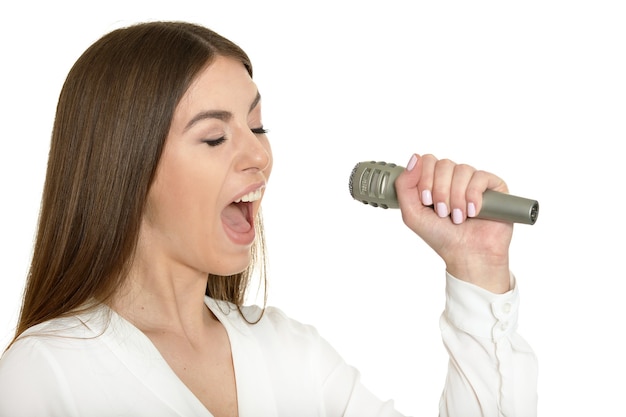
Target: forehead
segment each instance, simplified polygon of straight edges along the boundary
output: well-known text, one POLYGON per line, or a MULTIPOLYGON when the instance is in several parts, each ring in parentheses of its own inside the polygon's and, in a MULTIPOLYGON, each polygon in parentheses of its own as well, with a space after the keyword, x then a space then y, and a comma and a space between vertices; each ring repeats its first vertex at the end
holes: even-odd
MULTIPOLYGON (((204 109, 215 107, 229 107, 242 105, 247 107, 255 97, 257 92, 256 86, 244 65, 239 61, 230 57, 217 56, 211 63, 201 70, 191 84, 181 100, 179 107, 190 107, 197 110, 197 105, 204 109)), ((236 110, 234 107, 228 110, 236 110)))

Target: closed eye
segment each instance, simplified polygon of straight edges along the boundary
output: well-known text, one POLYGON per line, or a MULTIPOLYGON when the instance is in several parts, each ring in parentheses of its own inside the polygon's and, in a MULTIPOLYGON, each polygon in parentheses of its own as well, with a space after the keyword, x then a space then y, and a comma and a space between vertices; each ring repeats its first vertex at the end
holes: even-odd
POLYGON ((226 141, 226 139, 224 136, 220 137, 220 138, 212 140, 204 140, 203 142, 212 147, 215 147, 220 145, 226 141))
MULTIPOLYGON (((203 142, 212 147, 215 147, 220 145, 226 141, 226 137, 222 136, 221 138, 210 140, 204 140, 203 142)), ((259 135, 268 133, 268 130, 263 127, 260 127, 256 128, 252 128, 251 131, 255 134, 259 135)))

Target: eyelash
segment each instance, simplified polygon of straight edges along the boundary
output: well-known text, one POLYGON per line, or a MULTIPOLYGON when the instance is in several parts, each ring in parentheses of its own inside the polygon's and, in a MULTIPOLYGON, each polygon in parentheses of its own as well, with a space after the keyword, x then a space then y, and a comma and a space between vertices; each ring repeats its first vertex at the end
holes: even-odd
POLYGON ((221 138, 213 140, 208 140, 202 141, 211 147, 215 147, 220 145, 226 141, 226 139, 225 137, 221 137, 221 138))
MULTIPOLYGON (((211 147, 215 147, 220 145, 226 141, 226 137, 221 137, 221 138, 213 140, 205 140, 204 142, 211 147)), ((253 128, 251 129, 252 133, 256 134, 257 135, 264 134, 268 133, 268 130, 263 127, 258 127, 260 128, 253 128)))

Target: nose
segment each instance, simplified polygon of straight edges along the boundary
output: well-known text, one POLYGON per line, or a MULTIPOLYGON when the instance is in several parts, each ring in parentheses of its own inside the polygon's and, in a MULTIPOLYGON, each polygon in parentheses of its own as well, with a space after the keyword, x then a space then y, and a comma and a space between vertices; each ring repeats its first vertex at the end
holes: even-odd
POLYGON ((265 136, 253 133, 249 128, 243 127, 240 132, 242 140, 240 142, 240 156, 237 168, 242 171, 264 172, 271 168, 272 160, 271 148, 265 136))

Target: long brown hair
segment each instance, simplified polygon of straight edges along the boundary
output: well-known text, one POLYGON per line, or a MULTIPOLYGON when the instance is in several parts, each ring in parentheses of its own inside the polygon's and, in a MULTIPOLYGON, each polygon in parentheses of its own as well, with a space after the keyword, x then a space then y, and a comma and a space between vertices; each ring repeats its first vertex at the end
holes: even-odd
MULTIPOLYGON (((134 253, 147 195, 153 180, 176 106, 195 76, 218 55, 239 59, 252 77, 252 66, 246 53, 235 44, 207 28, 184 22, 148 22, 115 30, 103 36, 85 51, 71 69, 61 91, 54 124, 37 234, 14 341, 31 326, 109 301, 124 279, 134 253)), ((244 301, 246 288, 256 265, 261 267, 261 278, 265 279, 264 242, 260 217, 252 265, 242 273, 227 277, 210 275, 206 292, 208 296, 229 301, 240 307, 244 301)))

